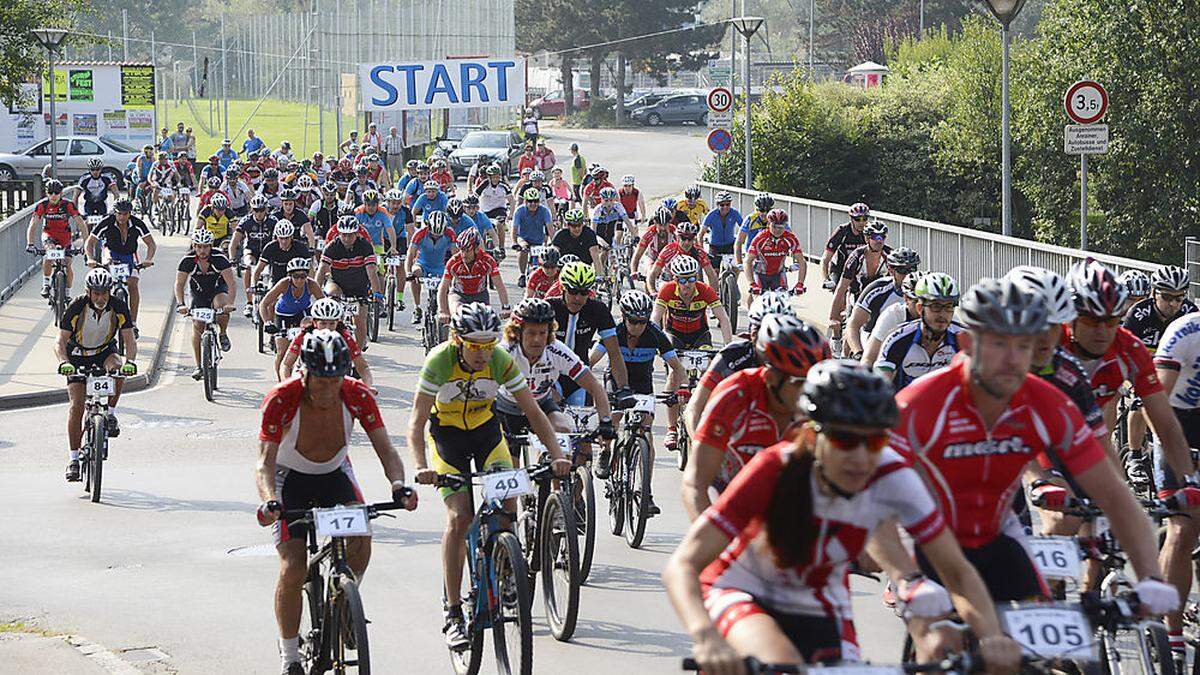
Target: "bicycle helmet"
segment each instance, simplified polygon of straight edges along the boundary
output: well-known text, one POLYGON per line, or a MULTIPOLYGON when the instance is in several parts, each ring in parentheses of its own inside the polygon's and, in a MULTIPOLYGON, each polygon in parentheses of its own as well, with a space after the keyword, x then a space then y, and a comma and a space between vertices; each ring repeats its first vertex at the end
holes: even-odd
POLYGON ((863 235, 868 238, 875 237, 886 237, 888 233, 888 226, 884 223, 877 221, 873 221, 864 226, 863 235))
POLYGON ((765 218, 769 224, 778 225, 787 225, 789 218, 786 212, 780 209, 773 209, 768 212, 765 218))
POLYGON ((112 287, 114 280, 110 272, 106 269, 102 267, 98 267, 91 270, 87 275, 85 281, 86 288, 90 290, 108 290, 112 287))
POLYGON ((472 206, 477 207, 480 205, 480 201, 477 195, 473 194, 468 194, 463 200, 464 206, 472 206))
POLYGON ((541 248, 540 259, 540 267, 561 267, 561 254, 559 249, 555 246, 546 246, 541 248))
POLYGON ((311 189, 313 185, 311 176, 305 174, 297 178, 297 186, 302 190, 307 190, 311 189))
POLYGON ((1149 277, 1143 272, 1139 270, 1127 270, 1118 277, 1118 281, 1125 285, 1128 290, 1131 297, 1144 297, 1149 295, 1151 291, 1151 282, 1149 277))
POLYGON ((920 265, 921 261, 920 255, 912 248, 902 246, 892 250, 887 256, 886 261, 888 267, 895 271, 903 273, 914 271, 920 265))
POLYGON ((343 377, 349 372, 352 361, 349 349, 345 341, 337 331, 317 329, 310 332, 305 335, 301 345, 301 359, 305 366, 309 375, 320 377, 343 377))
POLYGON ((868 205, 861 202, 859 202, 852 205, 848 210, 848 215, 852 218, 868 217, 870 214, 870 209, 868 205))
POLYGON ((728 192, 723 191, 715 194, 714 200, 718 205, 727 203, 730 204, 732 203, 733 199, 732 195, 728 192))
POLYGON ((545 181, 546 177, 544 172, 540 170, 532 170, 529 175, 529 179, 532 181, 545 181))
POLYGON ((592 266, 577 259, 567 263, 564 256, 562 268, 559 279, 563 288, 573 290, 591 290, 596 283, 596 273, 592 266))
POLYGON ((582 262, 578 255, 572 254, 562 254, 560 261, 560 265, 563 267, 575 262, 582 262))
POLYGON ((333 298, 325 297, 313 302, 310 309, 311 316, 314 320, 333 321, 338 321, 342 319, 344 315, 344 307, 339 301, 333 298))
POLYGON ((299 271, 309 272, 311 268, 311 260, 306 257, 299 257, 289 260, 286 266, 286 270, 288 274, 299 271))
POLYGON ((695 279, 699 276, 700 266, 697 260, 692 256, 685 254, 678 254, 670 261, 670 269, 672 277, 677 280, 687 278, 691 278, 695 279))
POLYGON ((409 169, 416 169, 420 163, 417 159, 410 159, 405 163, 405 167, 409 169))
POLYGON ((267 209, 269 203, 267 197, 261 194, 255 194, 249 201, 249 205, 252 210, 263 210, 267 209))
POLYGON ((354 215, 347 214, 340 217, 337 222, 337 232, 340 234, 358 233, 360 225, 358 221, 354 215))
POLYGON ((368 174, 368 170, 366 166, 360 163, 355 169, 355 173, 357 178, 361 180, 365 178, 368 174))
POLYGON ((292 188, 286 188, 281 190, 279 194, 281 201, 295 201, 298 196, 298 191, 292 188))
POLYGON ((902 294, 907 298, 916 299, 916 287, 925 274, 919 270, 911 273, 904 279, 901 285, 902 294))
POLYGON ((194 245, 206 245, 210 246, 213 244, 214 240, 213 234, 206 228, 202 227, 193 231, 191 238, 191 243, 194 245))
POLYGON ((426 227, 428 228, 431 235, 438 237, 445 233, 448 227, 447 218, 443 212, 439 211, 435 211, 428 214, 425 218, 426 227))
POLYGON ((540 201, 542 196, 541 191, 535 188, 527 188, 522 194, 523 200, 527 202, 536 201, 540 201))
POLYGON ((648 294, 643 291, 637 289, 625 291, 622 295, 619 302, 623 319, 649 319, 652 313, 654 301, 648 294))
POLYGON ((1183 292, 1188 290, 1190 282, 1188 272, 1182 267, 1167 265, 1155 270, 1150 277, 1151 285, 1154 290, 1173 292, 1183 292))
POLYGON ((635 185, 636 181, 635 176, 631 174, 626 174, 622 176, 621 181, 622 185, 630 186, 635 185))
POLYGON ((430 165, 424 162, 420 162, 417 166, 418 173, 428 173, 430 170, 430 165))
POLYGON ((836 424, 860 427, 889 428, 894 425, 898 417, 898 408, 895 402, 892 385, 884 378, 859 361, 843 359, 825 361, 814 366, 807 373, 799 402, 799 410, 818 424, 836 424))
POLYGON ((682 238, 686 236, 695 236, 699 233, 699 228, 696 224, 689 221, 685 221, 678 224, 676 229, 679 236, 682 238))
POLYGON ((618 193, 616 189, 612 187, 605 187, 599 190, 599 195, 601 199, 617 199, 618 193))
POLYGON ((478 230, 473 227, 469 227, 457 235, 456 239, 456 243, 459 248, 463 250, 474 250, 478 248, 480 244, 480 238, 478 230))
POLYGON ((339 170, 345 171, 350 170, 353 166, 351 161, 348 157, 344 157, 339 160, 338 164, 339 170))
POLYGON ((757 333, 755 347, 765 365, 793 377, 804 377, 813 365, 830 357, 832 352, 825 338, 811 325, 797 317, 778 314, 772 314, 764 317, 757 333))
POLYGON ((263 173, 263 179, 266 181, 277 181, 279 178, 279 171, 275 168, 267 168, 263 173))
POLYGON ((943 301, 958 302, 961 294, 956 280, 948 274, 937 272, 932 272, 922 275, 920 280, 915 286, 914 295, 918 300, 927 301, 943 301))
POLYGON ((1129 295, 1128 291, 1116 278, 1110 269, 1097 261, 1089 259, 1074 264, 1068 274, 1067 281, 1073 293, 1075 306, 1079 313, 1102 317, 1113 317, 1122 315, 1126 307, 1129 295))
POLYGON ((673 215, 677 209, 678 201, 674 197, 663 198, 662 207, 669 210, 673 215))
POLYGON ((1010 280, 1024 291, 1041 295, 1046 305, 1049 323, 1060 324, 1073 321, 1077 316, 1077 311, 1074 305, 1071 291, 1064 279, 1055 272, 1035 266, 1024 265, 1013 268, 1003 278, 1010 280))
POLYGON ((686 188, 684 192, 684 196, 689 199, 694 200, 699 198, 701 194, 701 191, 699 187, 693 185, 686 188))
POLYGON ((512 317, 520 324, 551 324, 555 319, 555 311, 548 301, 540 298, 525 298, 514 307, 512 317))
POLYGON ((362 197, 364 204, 378 204, 380 199, 380 195, 378 191, 374 189, 368 189, 363 192, 362 197))
POLYGON ((1009 280, 985 278, 970 288, 962 298, 959 312, 963 324, 972 330, 1011 335, 1031 335, 1044 331, 1048 325, 1048 315, 1045 301, 1041 295, 1027 292, 1009 280))
POLYGON ((336 194, 338 189, 337 185, 332 181, 326 181, 321 187, 323 193, 327 196, 331 196, 336 194))
POLYGON ((229 207, 228 199, 222 194, 216 194, 211 197, 209 204, 213 209, 219 210, 223 210, 229 207))
POLYGON ((280 219, 275 224, 273 233, 276 238, 285 238, 294 236, 295 232, 295 228, 291 221, 286 219, 280 219))
POLYGON ((90 170, 97 170, 103 168, 103 161, 97 157, 92 157, 87 162, 87 168, 90 170))
POLYGON ((482 342, 495 340, 499 337, 501 328, 499 317, 495 311, 490 305, 476 302, 459 305, 451 321, 451 329, 459 338, 482 342))
POLYGON ((427 191, 432 191, 436 192, 440 191, 440 185, 436 181, 430 180, 423 183, 423 190, 429 192, 427 191))
POLYGON ((564 216, 565 220, 568 224, 581 224, 586 222, 586 217, 582 209, 578 208, 574 208, 566 212, 564 216))
POLYGON ((44 192, 48 194, 57 194, 63 192, 63 182, 52 178, 44 182, 44 192))
POLYGON ((659 207, 651 218, 652 224, 656 224, 669 225, 674 219, 674 212, 664 207, 659 207))
POLYGON ((604 174, 608 174, 608 170, 600 165, 598 164, 593 167, 591 173, 593 177, 598 177, 604 174))
POLYGON ((765 317, 772 314, 779 314, 789 316, 796 316, 791 304, 789 295, 780 291, 768 291, 755 298, 748 312, 748 322, 751 329, 757 328, 765 317))
POLYGON ((448 201, 446 209, 446 213, 452 216, 461 216, 464 211, 464 206, 462 200, 457 198, 455 198, 448 201))
POLYGON ((222 181, 221 177, 217 176, 209 176, 205 182, 208 188, 213 189, 218 189, 221 185, 222 181))
POLYGON ((755 197, 754 204, 757 210, 761 212, 766 212, 773 208, 775 202, 772 196, 766 193, 760 193, 755 197))
POLYGON ((392 188, 387 191, 385 198, 389 201, 403 201, 403 194, 396 188, 392 188))
POLYGON ((486 175, 502 175, 502 168, 495 164, 490 164, 485 170, 486 175))

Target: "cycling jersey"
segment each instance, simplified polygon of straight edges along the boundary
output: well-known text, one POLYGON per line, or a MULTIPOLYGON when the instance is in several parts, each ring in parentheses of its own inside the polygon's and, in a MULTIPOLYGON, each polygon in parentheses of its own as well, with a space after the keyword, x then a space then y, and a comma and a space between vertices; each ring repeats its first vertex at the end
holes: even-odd
POLYGON ((39 201, 34 209, 34 215, 41 217, 43 236, 49 239, 59 246, 68 247, 71 242, 71 220, 80 215, 78 210, 74 203, 60 197, 58 203, 51 203, 48 197, 39 201))
POLYGON ((227 181, 223 184, 222 188, 229 200, 229 208, 236 211, 247 207, 250 199, 254 194, 253 190, 243 181, 239 179, 235 184, 231 184, 227 181))
POLYGON ((709 208, 706 202, 701 198, 699 198, 689 205, 687 199, 679 199, 676 206, 676 212, 685 216, 693 224, 700 225, 708 212, 709 208))
POLYGON ((359 380, 349 377, 343 377, 340 391, 343 408, 344 443, 335 455, 327 461, 316 462, 305 457, 297 446, 297 442, 301 425, 299 418, 305 387, 305 378, 294 377, 277 384, 265 397, 262 406, 262 419, 259 440, 279 445, 276 463, 280 466, 311 474, 326 473, 337 468, 346 460, 355 418, 367 433, 385 427, 378 405, 368 386, 359 380))
POLYGON ((728 213, 722 216, 720 209, 716 208, 707 213, 703 220, 703 225, 709 233, 709 243, 713 246, 725 246, 732 245, 735 240, 736 232, 741 226, 743 218, 738 210, 731 208, 728 213))
POLYGON ((427 194, 423 192, 412 202, 411 209, 415 216, 419 216, 424 219, 431 213, 435 211, 445 211, 448 205, 449 197, 443 192, 438 192, 434 198, 430 199, 427 194))
POLYGON ((845 261, 851 252, 858 247, 866 244, 865 235, 860 231, 856 232, 849 221, 838 226, 832 233, 827 241, 826 250, 833 253, 830 264, 830 278, 839 278, 845 261))
POLYGON ((384 231, 391 231, 395 234, 391 216, 384 208, 377 208, 374 214, 367 213, 365 206, 360 206, 355 209, 355 219, 367 230, 371 243, 375 246, 385 245, 384 231))
POLYGON ((98 176, 94 176, 89 172, 83 175, 78 182, 85 200, 85 205, 89 204, 98 203, 103 204, 106 200, 111 188, 114 184, 113 179, 107 174, 102 173, 98 176))
MULTIPOLYGON (((351 331, 344 325, 339 322, 337 329, 338 334, 341 335, 346 344, 352 361, 358 359, 361 355, 361 351, 351 331)), ((308 334, 315 330, 315 326, 310 325, 299 332, 293 339, 288 348, 288 352, 296 356, 300 355, 304 338, 308 334)))
POLYGON ((739 371, 761 365, 757 351, 752 341, 742 338, 737 338, 724 346, 716 355, 710 363, 700 381, 700 385, 711 390, 731 375, 739 371))
POLYGON ((369 180, 360 180, 356 178, 350 181, 346 188, 347 199, 357 206, 363 204, 363 194, 368 190, 377 190, 379 186, 373 181, 369 180))
POLYGON ((1173 317, 1165 318, 1160 315, 1155 307, 1153 294, 1133 305, 1126 314, 1123 323, 1123 327, 1128 330, 1143 343, 1153 355, 1168 325, 1181 316, 1198 311, 1197 306, 1189 299, 1184 300, 1178 313, 1173 317))
POLYGON ((876 279, 865 286, 857 297, 856 306, 868 313, 868 320, 862 329, 865 333, 871 333, 881 316, 884 310, 896 303, 902 303, 903 297, 901 292, 894 281, 890 276, 883 276, 876 279))
POLYGON ((275 225, 277 221, 268 214, 261 222, 252 215, 248 215, 240 219, 236 227, 237 231, 242 232, 246 242, 245 246, 256 258, 260 255, 264 246, 272 239, 275 225))
POLYGON ((607 187, 614 187, 612 183, 606 179, 600 181, 593 179, 582 188, 582 193, 583 199, 589 206, 593 207, 600 203, 599 191, 607 187))
POLYGON ((1034 374, 1046 381, 1051 383, 1070 398, 1083 415, 1085 421, 1094 431, 1098 438, 1102 438, 1107 432, 1103 414, 1094 397, 1087 376, 1078 360, 1061 346, 1056 346, 1050 362, 1043 368, 1035 369, 1034 374))
POLYGON ((889 306, 882 311, 869 336, 881 343, 902 324, 918 318, 915 314, 910 313, 906 302, 900 302, 889 306))
POLYGON ((609 309, 601 302, 593 298, 588 299, 578 313, 572 314, 568 311, 565 301, 560 297, 550 296, 549 301, 555 311, 557 328, 555 337, 574 351, 586 364, 595 339, 603 340, 616 334, 616 324, 609 309))
POLYGON ((334 170, 328 175, 327 180, 331 180, 339 189, 339 191, 344 192, 351 181, 355 180, 355 175, 353 171, 334 170))
POLYGON ((114 215, 109 215, 99 222, 91 233, 98 238, 105 248, 109 250, 111 254, 125 258, 133 256, 137 253, 139 243, 141 238, 152 235, 150 229, 140 218, 131 215, 128 221, 125 234, 123 235, 114 215))
MULTIPOLYGON (((654 393, 653 384, 653 368, 655 356, 660 357, 664 363, 678 356, 668 337, 655 324, 649 323, 637 341, 636 346, 630 346, 630 338, 626 324, 623 320, 615 330, 615 334, 621 355, 626 367, 629 388, 635 393, 649 395, 654 393)), ((601 342, 595 346, 602 353, 608 353, 605 345, 601 342)))
POLYGON ((493 419, 492 405, 501 386, 513 395, 527 388, 525 377, 510 354, 500 346, 496 346, 487 365, 479 371, 468 371, 463 368, 458 346, 448 340, 435 348, 426 358, 419 377, 418 389, 420 393, 435 397, 432 416, 438 425, 471 431, 493 419))
POLYGON ((230 229, 231 215, 229 209, 225 209, 223 212, 219 213, 210 206, 204 206, 197 214, 203 225, 213 236, 215 242, 222 240, 230 235, 230 229))
POLYGON ((285 213, 283 208, 276 209, 271 215, 277 220, 286 220, 292 223, 296 231, 296 236, 300 238, 303 227, 311 222, 309 217, 298 205, 289 213, 285 213))
POLYGON ((640 240, 639 245, 645 247, 645 254, 650 261, 655 262, 663 248, 677 241, 676 229, 674 224, 660 225, 662 224, 651 224, 642 235, 640 240), (667 234, 664 240, 659 238, 659 233, 665 226, 667 234))
POLYGON ((531 212, 525 204, 515 210, 513 220, 516 236, 526 241, 532 245, 542 245, 546 237, 547 229, 553 221, 552 213, 544 206, 540 205, 531 212))
POLYGON ((695 290, 690 300, 684 300, 679 293, 678 282, 672 281, 662 285, 654 304, 667 308, 664 323, 666 330, 674 333, 689 334, 708 330, 707 315, 708 308, 720 305, 720 300, 716 291, 710 286, 702 282, 695 282, 695 290))
POLYGON ((144 155, 139 155, 135 161, 135 169, 139 179, 138 183, 145 183, 148 179, 151 170, 155 163, 155 160, 144 155))
POLYGON ((194 252, 190 252, 182 258, 177 268, 177 272, 182 272, 188 275, 190 289, 194 299, 202 300, 202 307, 204 299, 211 303, 212 297, 218 293, 227 291, 223 278, 223 271, 231 268, 232 264, 227 257, 218 251, 212 250, 206 260, 201 260, 194 252))
MULTIPOLYGON (((562 376, 576 381, 585 373, 589 372, 588 366, 572 351, 563 343, 553 340, 547 343, 540 357, 535 362, 530 362, 520 345, 506 340, 499 344, 513 359, 524 376, 529 390, 539 402, 550 397, 555 385, 562 376)), ((509 414, 522 414, 513 395, 507 389, 500 389, 496 407, 509 414)))
POLYGON ((557 247, 562 255, 574 255, 584 262, 590 264, 599 261, 593 261, 591 249, 599 246, 596 232, 590 227, 585 225, 581 230, 578 237, 574 236, 569 228, 564 227, 556 233, 551 241, 551 245, 557 247))
POLYGON ((294 239, 286 250, 281 246, 278 240, 272 240, 263 249, 259 260, 268 262, 271 278, 276 282, 288 276, 287 266, 290 261, 296 259, 309 259, 314 256, 308 245, 298 240, 294 239))
POLYGON ((59 322, 59 328, 70 333, 68 340, 68 355, 73 356, 91 356, 115 348, 119 331, 133 326, 132 316, 128 304, 120 298, 110 295, 108 302, 102 310, 98 310, 92 303, 88 295, 84 294, 77 297, 68 304, 59 322))
POLYGON ((863 289, 873 281, 883 276, 887 272, 886 257, 891 250, 886 244, 878 253, 877 265, 872 269, 869 263, 868 255, 870 251, 869 246, 864 244, 853 251, 846 258, 842 269, 841 278, 850 280, 849 292, 857 297, 863 289))
POLYGON ((729 376, 714 389, 705 407, 703 418, 695 431, 693 442, 696 446, 702 444, 721 450, 724 455, 720 472, 714 484, 718 492, 722 491, 745 465, 760 451, 780 442, 788 430, 780 428, 769 411, 767 399, 766 368, 757 367, 739 371, 729 376))
POLYGON ((640 195, 640 191, 635 187, 627 189, 623 186, 618 192, 619 196, 619 200, 626 213, 632 218, 637 213, 640 195))
POLYGON ((1163 390, 1155 372, 1151 355, 1143 343, 1125 328, 1118 328, 1114 340, 1104 355, 1097 359, 1088 359, 1071 349, 1071 329, 1068 323, 1064 328, 1062 343, 1080 362, 1088 376, 1098 405, 1102 408, 1117 396, 1122 383, 1131 382, 1136 395, 1143 398, 1163 390))
POLYGON ((547 297, 547 292, 558 280, 557 274, 552 277, 545 272, 544 268, 538 267, 531 272, 526 284, 525 293, 526 297, 539 298, 543 298, 547 297))
POLYGON ((488 280, 499 274, 498 265, 494 258, 484 251, 476 249, 474 258, 469 264, 461 251, 453 255, 446 264, 443 279, 451 280, 451 291, 463 296, 469 296, 488 292, 488 280))
POLYGON ((364 237, 356 237, 352 245, 348 247, 338 238, 326 246, 322 255, 321 263, 330 265, 332 281, 338 286, 346 297, 364 297, 370 292, 370 282, 367 267, 378 264, 374 249, 364 237))
POLYGON ((755 211, 744 220, 739 231, 746 234, 743 244, 743 251, 748 250, 750 245, 759 233, 768 228, 768 224, 766 220, 766 212, 760 211, 755 211))
POLYGON ((173 164, 165 164, 155 163, 151 169, 149 180, 160 187, 168 187, 178 184, 179 180, 179 176, 173 164))
POLYGON ((778 237, 773 236, 766 228, 755 237, 746 252, 748 258, 753 261, 753 270, 760 275, 776 275, 782 272, 789 256, 795 255, 801 252, 801 246, 794 234, 786 230, 778 237))
POLYGON ((679 242, 672 242, 662 249, 655 261, 655 267, 669 271, 670 270, 669 263, 675 256, 682 253, 693 256, 698 262, 702 271, 707 267, 712 267, 708 256, 700 247, 693 244, 690 250, 684 250, 681 246, 679 242))
POLYGON ((1167 327, 1154 358, 1154 365, 1159 368, 1177 371, 1179 375, 1169 397, 1173 409, 1192 410, 1200 408, 1200 314, 1193 312, 1176 319, 1167 327))
POLYGON ((468 229, 476 229, 482 235, 483 231, 479 230, 475 220, 464 214, 459 216, 448 216, 449 219, 448 226, 453 232, 456 237, 464 231, 468 229))
POLYGON ((937 497, 961 546, 968 548, 983 546, 999 536, 1020 483, 1021 471, 1032 458, 1047 466, 1061 464, 1071 475, 1078 475, 1105 459, 1106 454, 1070 399, 1051 384, 1029 374, 1021 387, 1011 398, 1007 409, 988 429, 971 400, 969 358, 956 354, 950 366, 921 378, 895 395, 901 414, 891 433, 893 447, 911 459, 937 497), (1047 453, 1055 454, 1060 462, 1051 461, 1047 453))
POLYGON ((958 335, 965 329, 952 322, 948 327, 936 351, 931 356, 920 342, 926 331, 923 319, 917 319, 903 324, 889 335, 882 345, 874 368, 885 374, 892 374, 892 384, 898 392, 918 378, 935 370, 949 365, 952 358, 961 348, 958 335))
POLYGON ((417 251, 417 263, 427 276, 441 276, 445 268, 446 262, 454 245, 454 239, 447 234, 437 237, 431 235, 428 227, 422 227, 414 233, 410 247, 415 247, 417 251))
POLYGON ((813 477, 811 521, 795 525, 815 530, 811 559, 800 566, 781 569, 763 538, 767 517, 785 467, 794 451, 792 442, 783 442, 758 452, 702 517, 731 539, 725 550, 702 571, 700 578, 706 606, 717 625, 726 629, 749 612, 741 606, 742 594, 780 611, 829 619, 837 623, 841 636, 841 657, 852 661, 859 656, 854 630, 848 569, 879 524, 893 517, 911 533, 917 544, 927 544, 947 528, 943 516, 918 475, 893 451, 887 448, 880 454, 879 464, 865 488, 848 499, 816 490, 813 477))
POLYGON ((622 228, 628 213, 619 201, 606 204, 602 202, 594 206, 591 213, 591 221, 594 226, 609 225, 619 226, 622 228))
POLYGON ((276 317, 299 317, 307 315, 312 303, 312 297, 307 280, 299 297, 295 296, 295 287, 290 283, 278 299, 275 306, 276 317))
POLYGON ((510 185, 503 181, 493 184, 489 181, 485 181, 477 186, 474 190, 474 194, 480 199, 480 211, 484 213, 489 213, 496 209, 506 208, 508 205, 508 197, 511 193, 510 185))

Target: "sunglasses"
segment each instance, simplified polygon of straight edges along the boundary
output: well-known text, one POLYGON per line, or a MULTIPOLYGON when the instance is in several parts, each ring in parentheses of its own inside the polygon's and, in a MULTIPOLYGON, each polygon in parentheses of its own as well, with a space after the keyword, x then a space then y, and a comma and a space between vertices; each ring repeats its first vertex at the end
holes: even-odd
POLYGON ((302 279, 308 276, 308 272, 294 272, 289 275, 293 279, 302 279))
POLYGON ((868 238, 872 241, 878 242, 886 240, 886 235, 872 235, 868 238))
POLYGON ((868 221, 868 217, 863 216, 865 217, 853 217, 850 219, 854 222, 866 222, 868 221))
POLYGON ((936 312, 950 312, 954 310, 956 306, 955 303, 947 302, 933 302, 929 303, 925 303, 924 306, 928 310, 936 312))
POLYGON ((679 237, 680 241, 693 241, 697 238, 693 235, 694 236, 682 236, 682 235, 679 237))
POLYGON ((699 280, 697 276, 693 276, 689 277, 685 277, 677 278, 677 282, 681 284, 695 283, 699 280))
POLYGON ((1078 320, 1086 325, 1093 327, 1102 327, 1112 328, 1118 326, 1124 318, 1120 316, 1107 317, 1103 317, 1084 314, 1079 314, 1078 320))
POLYGON ((843 451, 853 451, 862 446, 871 454, 878 454, 888 445, 889 437, 886 431, 882 431, 870 434, 861 434, 857 432, 816 425, 815 430, 827 438, 832 446, 843 451))
POLYGON ((463 339, 462 344, 468 351, 488 351, 493 349, 498 343, 498 339, 485 342, 479 342, 463 339))
POLYGON ((639 319, 627 318, 626 321, 629 325, 635 326, 639 326, 644 325, 648 323, 648 319, 639 319))
POLYGON ((1166 302, 1173 303, 1182 303, 1186 298, 1186 294, 1168 294, 1159 292, 1159 298, 1166 302))

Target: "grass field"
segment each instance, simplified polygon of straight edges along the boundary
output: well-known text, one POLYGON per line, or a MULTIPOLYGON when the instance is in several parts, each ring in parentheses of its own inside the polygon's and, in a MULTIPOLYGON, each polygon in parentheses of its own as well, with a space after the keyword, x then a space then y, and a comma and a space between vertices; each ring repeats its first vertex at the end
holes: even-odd
MULTIPOLYGON (((309 156, 319 149, 316 106, 310 106, 307 110, 309 125, 305 125, 306 105, 299 103, 267 99, 251 120, 250 116, 256 105, 257 101, 229 100, 229 129, 234 149, 239 151, 246 136, 246 129, 251 129, 273 149, 284 139, 291 142, 295 156, 309 156)), ((166 125, 173 132, 178 121, 191 126, 197 138, 197 157, 202 160, 217 150, 224 136, 223 127, 219 116, 223 108, 220 101, 213 102, 213 135, 206 132, 209 127, 209 100, 197 99, 192 102, 198 120, 186 102, 166 101, 160 106, 159 127, 166 125)), ((329 154, 337 144, 335 119, 333 115, 326 113, 324 120, 324 151, 329 154)), ((343 134, 356 127, 354 117, 342 115, 343 134)))

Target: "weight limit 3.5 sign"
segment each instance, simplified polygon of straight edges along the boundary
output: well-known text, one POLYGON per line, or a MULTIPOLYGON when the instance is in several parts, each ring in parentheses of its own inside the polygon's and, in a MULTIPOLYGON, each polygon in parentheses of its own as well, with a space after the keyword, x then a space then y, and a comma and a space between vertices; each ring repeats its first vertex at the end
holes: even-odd
POLYGON ((1077 124, 1086 125, 1098 123, 1105 116, 1108 106, 1108 94, 1106 89, 1097 82, 1085 80, 1076 83, 1069 87, 1064 97, 1064 105, 1067 116, 1077 124))

